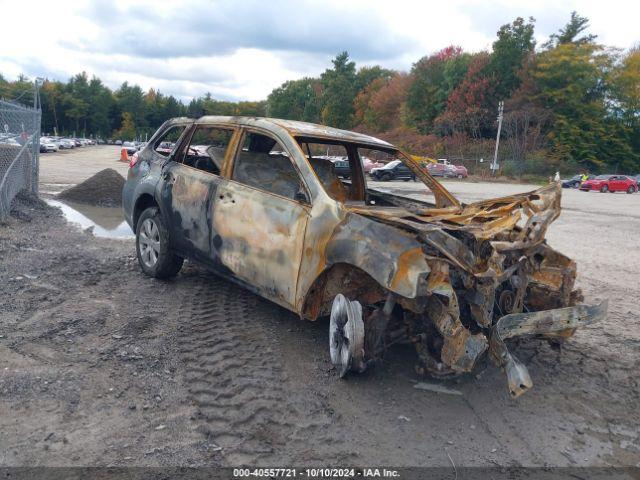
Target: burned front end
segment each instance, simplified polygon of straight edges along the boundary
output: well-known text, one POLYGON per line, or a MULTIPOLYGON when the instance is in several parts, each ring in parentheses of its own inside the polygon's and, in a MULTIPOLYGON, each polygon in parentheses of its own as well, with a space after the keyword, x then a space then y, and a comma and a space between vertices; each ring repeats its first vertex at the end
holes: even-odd
MULTIPOLYGON (((402 214, 394 210, 358 212, 385 223, 414 233, 421 247, 421 261, 427 262, 417 279, 416 296, 408 298, 390 293, 375 306, 362 308, 363 331, 359 332, 351 325, 346 341, 351 347, 351 368, 361 370, 379 358, 386 346, 401 339, 410 341, 419 353, 419 372, 444 377, 471 371, 482 356, 487 353, 493 362, 506 371, 509 395, 518 397, 533 385, 526 368, 508 348, 506 342, 510 337, 535 336, 559 344, 581 326, 603 318, 606 314, 607 302, 594 306, 583 305, 581 292, 575 289, 576 263, 550 247, 545 240, 547 226, 560 215, 560 187, 554 184, 529 193, 474 203, 455 209, 425 210, 405 202, 402 214)), ((395 275, 410 268, 405 262, 417 262, 413 254, 405 258, 399 257, 395 266, 395 275)), ((356 308, 345 299, 336 299, 333 316, 340 317, 341 309, 356 308)), ((395 201, 387 197, 389 204, 395 201)))

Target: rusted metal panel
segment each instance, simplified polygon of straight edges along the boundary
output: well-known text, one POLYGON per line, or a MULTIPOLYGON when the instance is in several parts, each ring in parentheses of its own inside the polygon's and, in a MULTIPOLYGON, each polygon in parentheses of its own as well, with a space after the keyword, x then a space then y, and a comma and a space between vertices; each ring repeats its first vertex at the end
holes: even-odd
POLYGON ((413 236, 397 230, 392 227, 349 212, 343 221, 337 225, 325 249, 326 266, 344 262, 356 266, 366 272, 379 283, 390 291, 407 298, 415 298, 420 292, 421 283, 419 278, 423 277, 422 286, 429 269, 419 241, 413 236))

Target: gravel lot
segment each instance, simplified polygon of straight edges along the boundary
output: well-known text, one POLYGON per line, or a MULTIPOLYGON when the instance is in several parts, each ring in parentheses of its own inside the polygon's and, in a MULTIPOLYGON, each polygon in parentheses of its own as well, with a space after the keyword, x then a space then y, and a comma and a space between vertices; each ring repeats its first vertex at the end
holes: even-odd
MULTIPOLYGON (((328 321, 302 322, 280 308, 188 264, 174 281, 161 282, 144 277, 135 262, 133 240, 100 238, 67 223, 58 210, 27 198, 19 200, 9 224, 0 229, 0 466, 67 465, 327 465, 450 466, 453 460, 457 466, 640 466, 640 390, 637 374, 640 364, 639 265, 640 195, 587 193, 564 190, 564 213, 549 230, 548 242, 578 261, 579 281, 588 302, 610 298, 609 319, 580 331, 558 353, 542 343, 523 341, 514 349, 530 370, 535 388, 516 401, 507 397, 505 376, 489 363, 480 364, 475 373, 445 384, 464 393, 459 397, 416 390, 412 348, 401 346, 391 349, 383 367, 340 381, 329 363, 327 341, 328 321)), ((57 192, 109 166, 127 174, 116 147, 100 146, 41 156, 41 192, 57 192)), ((535 186, 447 181, 446 186, 464 202, 529 190, 535 186)), ((389 182, 380 186, 420 196, 417 182, 389 182)))

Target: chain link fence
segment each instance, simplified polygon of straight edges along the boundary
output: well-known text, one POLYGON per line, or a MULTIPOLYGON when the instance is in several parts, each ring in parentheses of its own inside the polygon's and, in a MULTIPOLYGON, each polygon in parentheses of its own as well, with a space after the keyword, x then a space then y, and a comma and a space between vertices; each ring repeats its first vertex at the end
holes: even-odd
POLYGON ((0 222, 5 222, 9 214, 12 200, 22 189, 38 194, 38 183, 41 110, 27 107, 16 103, 0 100, 0 222))

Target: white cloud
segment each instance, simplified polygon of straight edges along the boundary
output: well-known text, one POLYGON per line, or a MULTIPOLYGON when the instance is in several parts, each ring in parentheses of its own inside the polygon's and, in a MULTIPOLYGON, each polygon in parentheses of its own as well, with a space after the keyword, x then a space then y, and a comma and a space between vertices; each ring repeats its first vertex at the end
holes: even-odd
POLYGON ((1 0, 1 9, 6 19, 0 32, 0 73, 12 79, 21 73, 64 80, 81 71, 96 75, 114 89, 124 81, 138 84, 145 89, 153 87, 186 100, 209 91, 216 99, 263 99, 273 88, 290 79, 319 74, 330 65, 330 59, 341 50, 348 50, 359 66, 375 64, 406 70, 421 57, 452 44, 459 45, 469 52, 489 49, 499 27, 519 16, 536 18, 536 38, 540 42, 565 24, 572 9, 591 20, 591 30, 603 44, 627 48, 640 41, 637 19, 640 15, 640 3, 618 0, 602 1, 502 0, 452 0, 434 3, 408 0, 335 0, 319 1, 274 0, 270 2, 217 0, 163 1, 142 0, 109 2, 102 0, 39 2, 32 0, 13 1, 1 0), (28 22, 24 12, 30 12, 28 22))

